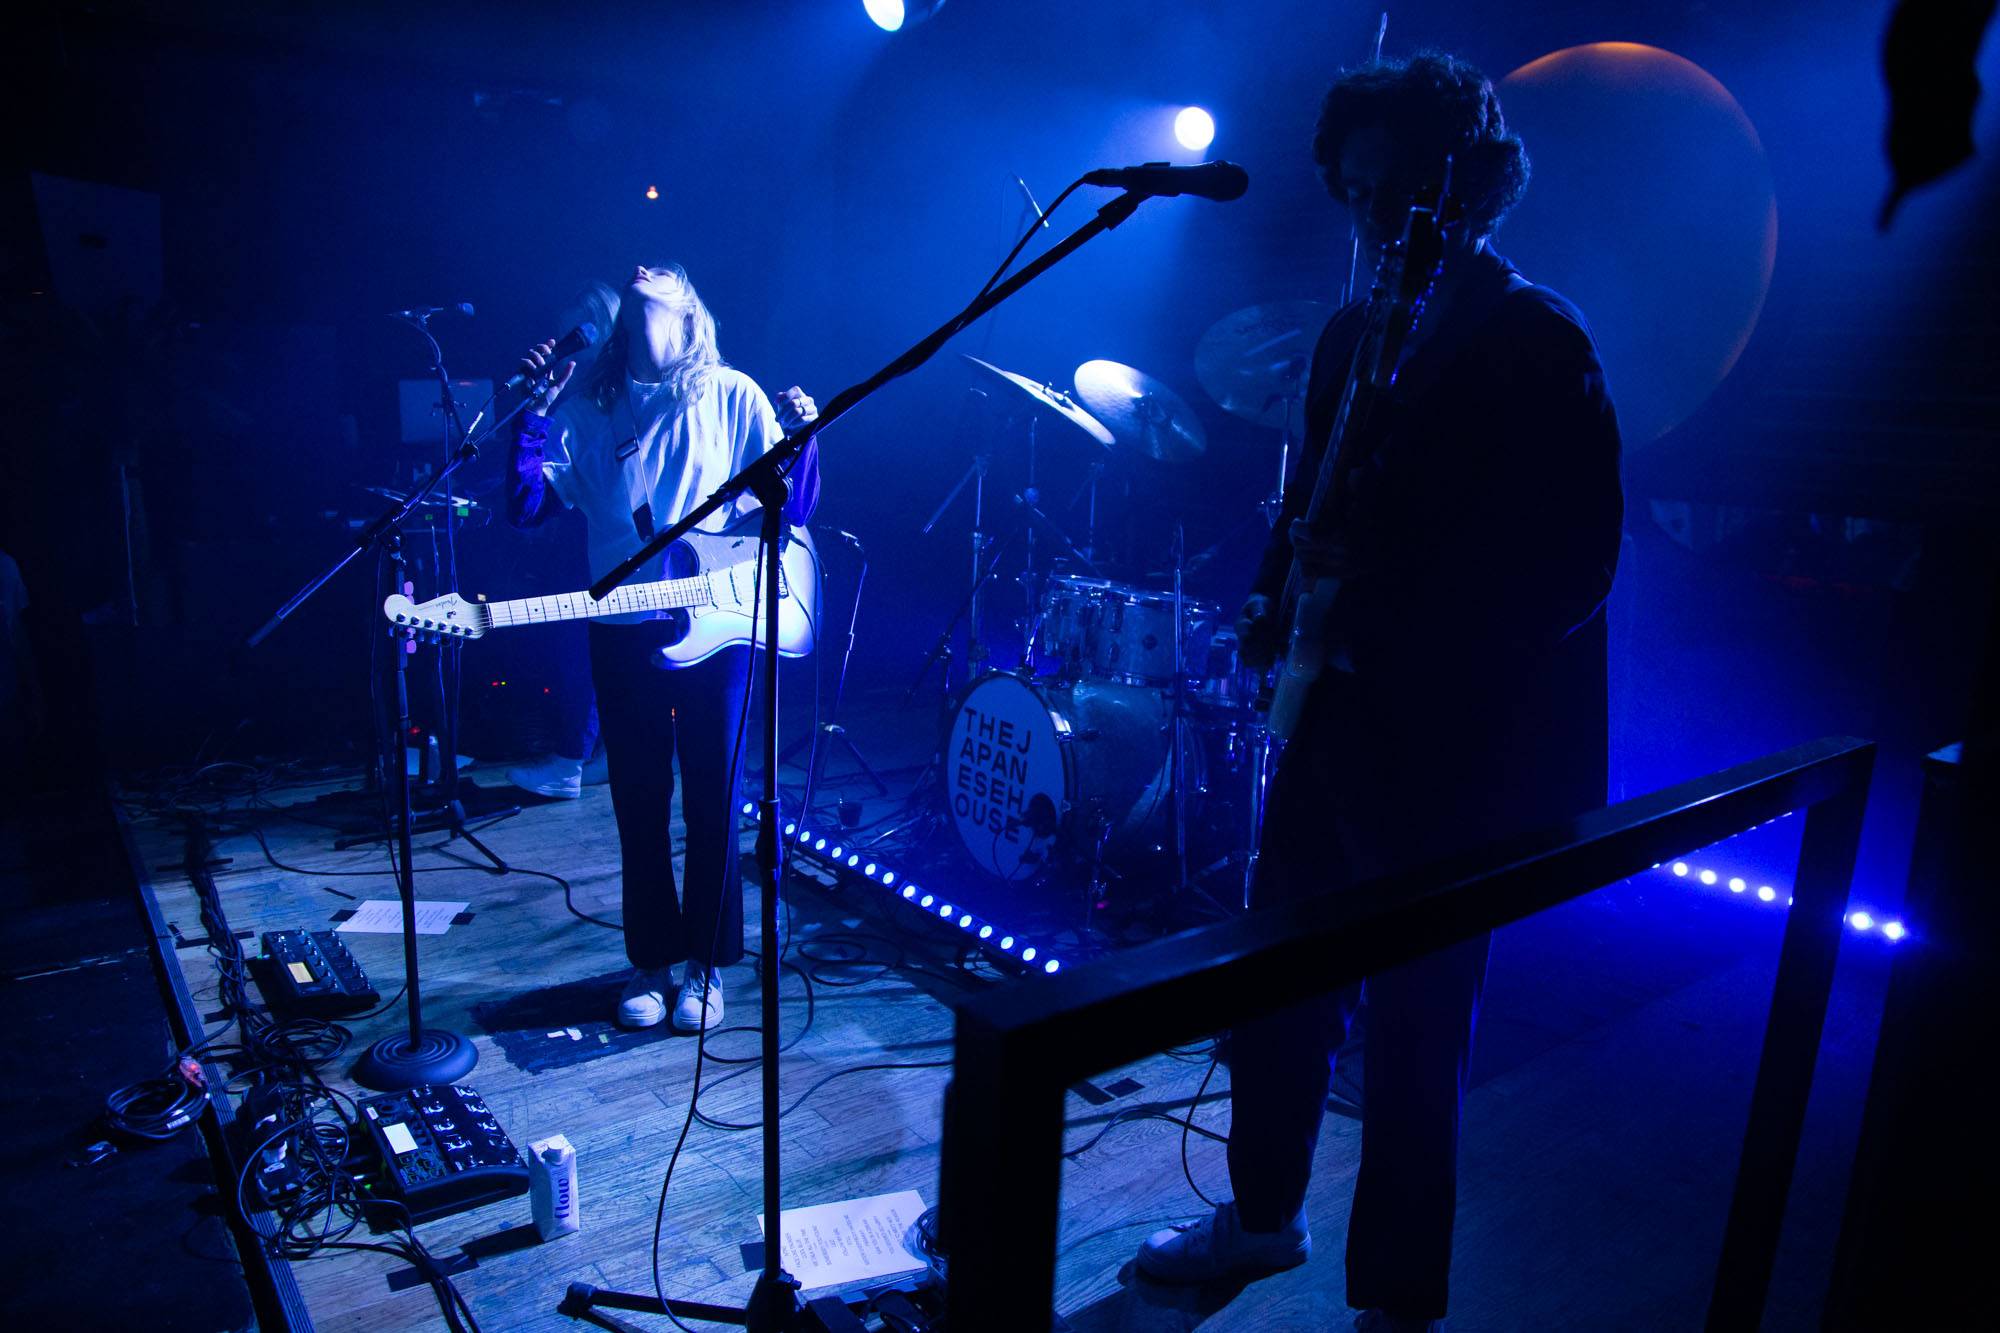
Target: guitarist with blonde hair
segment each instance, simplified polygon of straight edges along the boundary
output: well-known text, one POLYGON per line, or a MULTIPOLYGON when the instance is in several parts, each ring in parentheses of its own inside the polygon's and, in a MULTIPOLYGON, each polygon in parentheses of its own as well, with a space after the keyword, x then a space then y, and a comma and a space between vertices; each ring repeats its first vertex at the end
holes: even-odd
MULTIPOLYGON (((1621 541, 1620 436, 1593 337, 1573 304, 1524 278, 1490 246, 1495 227, 1527 187, 1528 159, 1489 82, 1464 61, 1431 52, 1341 73, 1323 102, 1313 152, 1328 191, 1351 215, 1364 255, 1381 256, 1383 298, 1348 306, 1332 319, 1314 353, 1306 409, 1306 449, 1238 629, 1246 657, 1263 666, 1284 657, 1278 692, 1288 738, 1269 796, 1253 904, 1352 891, 1377 877, 1599 806, 1606 797, 1607 719, 1605 610, 1621 541), (1426 255, 1398 243, 1427 208, 1443 232, 1426 255)), ((1304 1263, 1311 1250, 1305 1201, 1330 1082, 1330 1060, 1365 993, 1362 1149, 1347 1232, 1347 1296, 1361 1330, 1432 1330, 1446 1315, 1460 1113, 1489 942, 1486 936, 1369 978, 1365 986, 1240 1026, 1233 1035, 1229 1167, 1235 1198, 1193 1226, 1151 1236, 1137 1262, 1154 1281, 1198 1282, 1259 1276, 1304 1263)))
MULTIPOLYGON (((724 1014, 719 968, 742 960, 744 949, 743 897, 738 865, 737 805, 750 648, 740 643, 673 670, 665 653, 687 630, 674 611, 648 610, 604 617, 589 625, 590 658, 621 852, 626 953, 634 971, 618 1003, 617 1021, 633 1027, 655 1026, 671 1011, 675 1027, 686 1032, 716 1026, 724 1014), (678 756, 686 842, 682 875, 676 884, 670 826, 678 756), (677 989, 671 968, 686 963, 677 989)), ((775 408, 758 384, 719 357, 715 321, 679 266, 636 266, 620 303, 616 325, 591 366, 572 389, 575 364, 547 367, 553 344, 542 342, 524 356, 523 368, 542 376, 540 401, 523 415, 513 450, 509 518, 517 526, 534 526, 558 504, 578 509, 586 520, 591 575, 598 578, 780 439, 817 418, 816 405, 797 386, 783 392, 775 408)), ((816 444, 809 444, 792 473, 786 521, 803 525, 817 504, 819 484, 816 444)))

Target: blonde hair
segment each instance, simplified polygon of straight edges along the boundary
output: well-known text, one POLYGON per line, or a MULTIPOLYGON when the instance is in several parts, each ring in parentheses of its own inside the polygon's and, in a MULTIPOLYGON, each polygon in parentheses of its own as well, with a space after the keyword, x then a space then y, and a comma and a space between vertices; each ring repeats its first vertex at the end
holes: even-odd
MULTIPOLYGON (((726 365, 718 350, 717 322, 678 264, 652 266, 673 273, 684 296, 679 312, 683 321, 682 353, 664 369, 663 381, 675 397, 678 412, 707 384, 717 369, 726 365)), ((602 342, 579 395, 608 415, 624 391, 630 335, 628 322, 615 312, 612 333, 602 342)))

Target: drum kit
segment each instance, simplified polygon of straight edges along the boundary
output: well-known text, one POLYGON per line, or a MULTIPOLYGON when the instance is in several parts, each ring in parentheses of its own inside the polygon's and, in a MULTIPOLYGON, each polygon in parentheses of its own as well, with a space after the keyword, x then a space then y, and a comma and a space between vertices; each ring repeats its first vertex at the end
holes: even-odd
MULTIPOLYGON (((1263 682, 1240 662, 1234 630, 1217 605, 1185 595, 1185 544, 1175 523, 1170 571, 1158 576, 1113 577, 1100 543, 1098 485, 1108 465, 1122 456, 1176 469, 1204 456, 1208 438, 1192 408, 1166 384, 1132 367, 1103 359, 1084 362, 1069 390, 966 357, 982 390, 1026 418, 1028 487, 1013 499, 1020 520, 1006 540, 986 533, 983 453, 925 527, 928 532, 967 485, 975 485, 972 589, 926 664, 944 659, 948 685, 938 759, 946 815, 973 866, 1004 884, 1071 877, 1102 903, 1116 883, 1174 879, 1180 889, 1223 881, 1228 898, 1247 897, 1273 746, 1254 705, 1263 682), (993 669, 981 640, 987 587, 1014 544, 1023 551, 1020 659, 1013 670, 993 669), (1083 487, 1067 513, 1085 504, 1079 541, 1041 510, 1034 473, 1044 430, 1086 451, 1083 487), (968 614, 971 631, 970 671, 962 686, 950 688, 950 643, 968 614), (1057 557, 1040 569, 1037 554, 1051 546, 1057 557)), ((1196 348, 1196 376, 1218 405, 1240 418, 1281 431, 1280 473, 1272 496, 1262 503, 1267 523, 1275 520, 1313 345, 1332 307, 1293 300, 1237 311, 1209 329, 1196 348)))

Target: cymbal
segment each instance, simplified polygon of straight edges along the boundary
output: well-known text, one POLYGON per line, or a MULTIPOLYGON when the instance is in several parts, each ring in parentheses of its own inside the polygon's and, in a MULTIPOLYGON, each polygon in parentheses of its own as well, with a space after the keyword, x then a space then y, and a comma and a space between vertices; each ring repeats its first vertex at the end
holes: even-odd
POLYGON ((1084 362, 1076 371, 1077 396, 1096 417, 1105 423, 1120 445, 1162 461, 1187 461, 1202 454, 1206 449, 1205 433, 1190 407, 1165 384, 1129 366, 1102 359, 1084 362))
POLYGON ((1021 375, 1000 368, 968 354, 961 354, 965 360, 999 378, 1085 432, 1101 445, 1108 447, 1115 443, 1113 434, 1069 395, 1051 385, 1039 384, 1021 375))
POLYGON ((1304 396, 1311 355, 1322 330, 1336 310, 1331 304, 1294 299, 1240 309, 1213 324, 1199 340, 1195 357, 1196 376, 1213 399, 1228 412, 1259 424, 1276 428, 1286 424, 1289 409, 1304 396))

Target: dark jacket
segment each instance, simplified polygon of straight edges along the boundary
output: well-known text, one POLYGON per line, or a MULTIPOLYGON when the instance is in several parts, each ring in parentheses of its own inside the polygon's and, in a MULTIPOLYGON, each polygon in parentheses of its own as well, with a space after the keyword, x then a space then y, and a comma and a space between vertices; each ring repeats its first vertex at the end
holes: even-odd
MULTIPOLYGON (((1350 475, 1334 528, 1348 543, 1356 573, 1341 587, 1333 618, 1355 670, 1324 679, 1311 706, 1322 715, 1312 744, 1341 746, 1340 768, 1371 787, 1372 798, 1425 803, 1458 842, 1497 836, 1597 806, 1605 797, 1608 741, 1604 607, 1618 559, 1623 509, 1618 426, 1594 342, 1582 315, 1560 295, 1526 282, 1504 259, 1481 253, 1439 326, 1412 352, 1372 430, 1339 463, 1350 475)), ((1309 383, 1303 456, 1254 588, 1276 597, 1292 558, 1286 530, 1309 504, 1363 320, 1357 305, 1336 314, 1318 342, 1309 383)), ((1440 850, 1433 830, 1420 833, 1428 851, 1440 850)))

